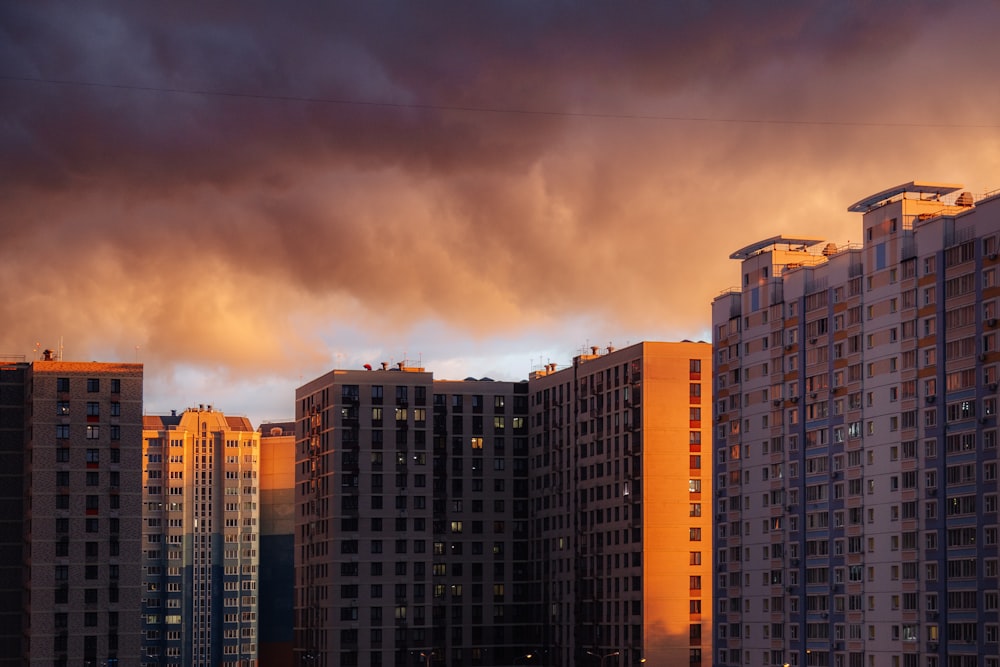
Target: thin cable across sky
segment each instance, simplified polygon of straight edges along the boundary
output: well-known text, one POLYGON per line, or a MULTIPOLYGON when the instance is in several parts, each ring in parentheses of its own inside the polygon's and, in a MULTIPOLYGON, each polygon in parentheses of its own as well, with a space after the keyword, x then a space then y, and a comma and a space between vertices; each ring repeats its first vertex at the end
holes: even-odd
POLYGON ((307 96, 154 86, 8 75, 0 75, 1 81, 32 83, 178 95, 187 95, 315 104, 373 107, 452 112, 577 118, 592 119, 704 123, 874 128, 951 129, 998 129, 1000 124, 985 124, 867 121, 779 119, 736 117, 722 117, 575 111, 491 106, 475 106, 415 103, 307 96))

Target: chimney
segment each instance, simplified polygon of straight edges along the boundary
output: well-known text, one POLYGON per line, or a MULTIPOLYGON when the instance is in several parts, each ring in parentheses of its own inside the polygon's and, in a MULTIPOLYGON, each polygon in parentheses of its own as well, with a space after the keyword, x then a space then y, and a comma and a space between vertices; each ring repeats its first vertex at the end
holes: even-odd
POLYGON ((596 356, 599 352, 599 346, 594 345, 596 346, 591 346, 592 354, 596 356))
POLYGON ((381 364, 382 370, 387 370, 389 365, 388 362, 383 361, 381 364))

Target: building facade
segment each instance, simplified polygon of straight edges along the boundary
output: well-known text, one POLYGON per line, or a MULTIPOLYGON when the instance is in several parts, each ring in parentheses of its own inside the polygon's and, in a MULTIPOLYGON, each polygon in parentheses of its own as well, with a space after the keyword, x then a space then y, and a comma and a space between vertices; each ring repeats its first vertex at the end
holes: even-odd
POLYGON ((260 664, 270 667, 294 667, 294 563, 295 503, 295 425, 293 421, 264 423, 260 427, 260 552, 259 595, 264 604, 260 606, 258 643, 260 664))
POLYGON ((575 358, 571 367, 559 369, 553 364, 531 375, 530 386, 530 446, 531 562, 540 596, 543 664, 565 665, 711 664, 712 532, 711 422, 711 348, 710 344, 644 342, 619 350, 597 348, 575 358))
POLYGON ((22 663, 22 640, 24 633, 22 626, 24 606, 24 501, 25 491, 24 464, 25 442, 25 391, 30 364, 20 355, 0 356, 0 667, 19 667, 22 663))
POLYGON ((297 425, 295 574, 296 644, 300 665, 502 665, 524 656, 537 641, 527 559, 527 384, 478 380, 434 382, 432 374, 400 363, 398 368, 375 371, 333 371, 301 387, 295 396, 297 425))
POLYGON ((259 504, 260 436, 245 417, 227 416, 208 405, 186 410, 181 414, 144 417, 143 514, 143 623, 142 664, 151 667, 254 667, 257 663, 258 590, 260 511, 259 504))
POLYGON ((732 253, 741 263, 741 285, 713 301, 715 372, 716 573, 715 604, 716 665, 831 665, 837 667, 960 667, 998 664, 997 384, 999 192, 977 198, 951 184, 911 182, 867 197, 848 208, 862 214, 863 243, 842 247, 807 238, 772 237, 732 253))
POLYGON ((50 359, 32 362, 26 369, 24 392, 24 567, 21 665, 117 665, 138 656, 140 640, 141 479, 143 370, 141 364, 63 362, 50 359))

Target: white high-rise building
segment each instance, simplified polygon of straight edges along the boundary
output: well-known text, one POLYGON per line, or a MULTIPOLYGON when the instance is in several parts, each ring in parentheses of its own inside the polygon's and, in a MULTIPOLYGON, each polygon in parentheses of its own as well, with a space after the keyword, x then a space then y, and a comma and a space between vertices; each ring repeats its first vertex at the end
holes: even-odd
POLYGON ((862 214, 863 243, 842 247, 816 239, 776 236, 738 250, 730 256, 740 261, 741 286, 713 301, 715 372, 715 648, 716 666, 817 665, 840 667, 997 667, 1000 651, 997 486, 997 416, 1000 192, 977 197, 951 184, 911 182, 867 197, 848 208, 862 214))
POLYGON ((229 417, 207 405, 186 410, 180 415, 144 417, 143 556, 143 665, 150 667, 252 667, 257 664, 257 592, 259 557, 259 462, 260 436, 245 417, 229 417))

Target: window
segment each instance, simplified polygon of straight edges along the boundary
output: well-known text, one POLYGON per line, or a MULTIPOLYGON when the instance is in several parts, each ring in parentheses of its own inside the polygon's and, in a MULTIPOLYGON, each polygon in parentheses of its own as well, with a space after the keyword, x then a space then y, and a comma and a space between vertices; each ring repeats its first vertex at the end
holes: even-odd
POLYGON ((95 378, 91 378, 87 380, 87 391, 91 393, 98 392, 100 391, 100 380, 95 378))
POLYGON ((99 426, 95 425, 87 425, 86 430, 86 439, 97 439, 100 437, 99 430, 99 426))

